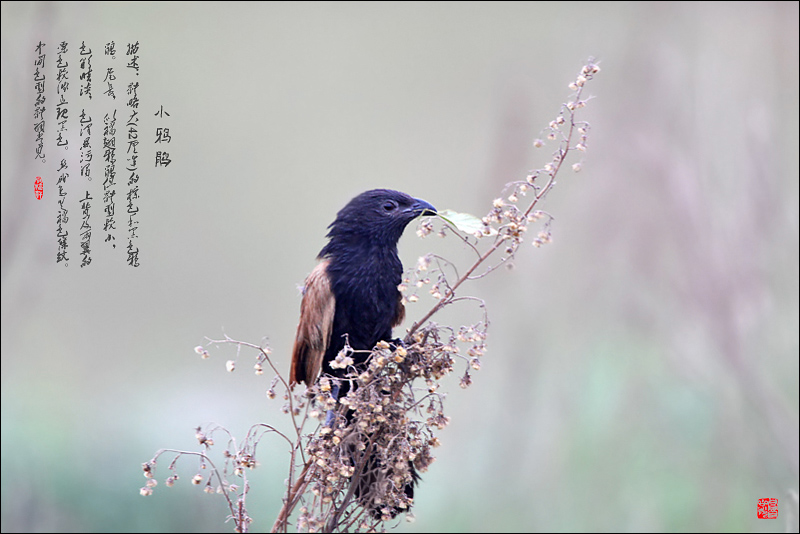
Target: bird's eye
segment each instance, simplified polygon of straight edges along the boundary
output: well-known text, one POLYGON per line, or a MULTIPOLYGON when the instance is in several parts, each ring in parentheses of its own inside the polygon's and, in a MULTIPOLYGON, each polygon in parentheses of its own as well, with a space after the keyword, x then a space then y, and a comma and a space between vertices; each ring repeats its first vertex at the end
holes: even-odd
POLYGON ((397 206, 398 206, 396 202, 391 200, 384 203, 383 207, 386 212, 390 212, 397 208, 397 206))

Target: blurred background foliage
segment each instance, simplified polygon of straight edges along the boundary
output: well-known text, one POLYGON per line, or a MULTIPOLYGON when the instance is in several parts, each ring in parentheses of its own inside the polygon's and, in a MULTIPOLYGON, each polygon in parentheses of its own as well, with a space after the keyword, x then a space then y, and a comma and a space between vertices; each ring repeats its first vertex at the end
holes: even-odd
MULTIPOLYGON (((553 245, 523 248, 512 270, 502 270, 466 289, 487 301, 492 322, 488 354, 468 391, 447 383, 452 424, 439 434, 443 445, 418 491, 415 523, 399 522, 401 532, 570 530, 797 531, 798 446, 798 3, 607 3, 331 4, 2 2, 2 531, 215 531, 231 529, 223 501, 189 484, 197 464, 184 462, 177 487, 158 486, 152 498, 141 498, 141 465, 160 447, 197 449, 193 427, 213 420, 240 436, 256 421, 287 426, 278 402, 265 399, 270 375, 254 376, 246 353, 236 373, 224 372, 233 350, 215 349, 205 362, 191 350, 208 336, 258 341, 267 335, 277 364, 286 369, 300 304, 297 287, 313 267, 328 224, 351 196, 373 187, 399 188, 438 206, 483 215, 506 183, 545 163, 551 149, 530 146, 569 95, 568 85, 589 55, 597 56, 603 70, 587 89, 595 97, 581 115, 593 125, 581 173, 564 173, 543 207, 555 216, 553 245), (152 154, 156 111, 162 104, 170 113, 172 166, 161 171, 142 165, 140 269, 127 268, 122 250, 110 251, 95 231, 93 264, 80 270, 77 259, 79 174, 70 176, 72 264, 55 264, 55 142, 48 138, 52 162, 33 162, 33 47, 46 42, 52 69, 57 42, 67 41, 74 52, 82 40, 94 49, 97 107, 106 42, 141 44, 142 132, 152 154), (779 520, 756 520, 757 498, 779 498, 779 520), (35 175, 45 177, 45 199, 37 203, 31 190, 35 175)), ((249 501, 254 530, 269 530, 279 507, 286 466, 285 447, 276 440, 262 447, 249 501)), ((399 250, 407 266, 428 250, 457 259, 465 254, 454 239, 418 238, 409 229, 399 250)), ((460 324, 475 317, 467 306, 440 318, 460 324)), ((408 308, 408 318, 420 317, 431 303, 425 300, 408 308)))

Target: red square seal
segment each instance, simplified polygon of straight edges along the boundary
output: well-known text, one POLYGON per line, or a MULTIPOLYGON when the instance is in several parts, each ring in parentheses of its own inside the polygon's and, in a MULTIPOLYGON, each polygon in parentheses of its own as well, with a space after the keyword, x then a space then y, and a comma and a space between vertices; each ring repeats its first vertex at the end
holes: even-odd
POLYGON ((758 499, 757 508, 757 517, 760 519, 778 519, 778 499, 768 498, 762 498, 758 499))

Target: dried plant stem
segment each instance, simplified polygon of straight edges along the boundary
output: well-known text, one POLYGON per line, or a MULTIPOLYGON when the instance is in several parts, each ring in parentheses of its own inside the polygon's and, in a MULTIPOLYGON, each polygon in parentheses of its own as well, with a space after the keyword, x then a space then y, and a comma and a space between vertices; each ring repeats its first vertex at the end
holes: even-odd
MULTIPOLYGON (((355 488, 355 484, 350 484, 348 491, 343 500, 341 505, 336 508, 332 516, 325 527, 328 532, 333 532, 338 524, 341 516, 349 504, 353 496, 355 488)), ((373 442, 370 442, 359 464, 358 471, 353 475, 353 480, 358 480, 371 453, 373 446, 373 442)))
MULTIPOLYGON (((419 320, 415 322, 408 331, 405 341, 410 342, 414 333, 442 308, 452 302, 456 291, 462 283, 469 279, 473 272, 498 250, 510 236, 505 235, 497 238, 491 247, 478 258, 475 262, 455 283, 448 287, 447 293, 419 320)), ((571 144, 576 125, 573 108, 565 106, 568 112, 570 119, 569 131, 562 141, 561 145, 558 150, 558 156, 554 161, 554 167, 548 174, 549 178, 547 182, 536 194, 524 213, 524 217, 528 216, 543 197, 547 194, 554 184, 557 175, 570 151, 574 149, 571 144)), ((574 102, 579 102, 583 87, 579 86, 576 91, 574 102)), ((468 243, 474 251, 475 247, 468 243)))
POLYGON ((291 514, 298 500, 298 497, 304 493, 305 489, 308 484, 310 479, 306 476, 312 465, 312 461, 310 458, 306 463, 301 473, 292 487, 287 492, 287 496, 283 506, 281 509, 271 530, 273 534, 281 531, 285 532, 288 518, 291 514))

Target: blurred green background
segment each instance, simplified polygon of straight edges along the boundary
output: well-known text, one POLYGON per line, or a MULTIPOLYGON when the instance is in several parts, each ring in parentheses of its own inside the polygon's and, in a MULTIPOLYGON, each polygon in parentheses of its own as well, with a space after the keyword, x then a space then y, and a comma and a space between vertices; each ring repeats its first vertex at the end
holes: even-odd
MULTIPOLYGON (((240 436, 256 421, 287 427, 278 402, 265 398, 271 375, 253 376, 251 354, 242 354, 238 372, 226 373, 224 364, 236 351, 216 348, 205 362, 191 350, 208 336, 271 342, 276 363, 286 369, 300 304, 297 287, 313 267, 328 224, 351 196, 373 187, 398 188, 441 207, 483 215, 506 183, 545 163, 551 150, 530 146, 569 95, 568 85, 591 54, 603 69, 586 91, 595 97, 582 113, 592 126, 581 173, 564 172, 543 207, 555 216, 553 245, 521 248, 513 270, 503 270, 467 288, 486 301, 492 321, 484 365, 467 391, 446 380, 452 424, 439 434, 443 444, 417 492, 416 523, 400 522, 398 531, 796 531, 798 475, 798 3, 615 3, 339 4, 2 2, 2 531, 230 531, 223 500, 188 483, 197 465, 187 460, 175 488, 159 485, 151 498, 141 498, 141 464, 162 447, 197 449, 193 426, 214 421, 240 436), (78 197, 83 187, 74 162, 69 183, 71 264, 55 263, 55 117, 49 115, 48 164, 33 161, 33 47, 42 40, 53 70, 58 41, 94 48, 95 108, 102 109, 103 44, 113 39, 124 52, 126 42, 140 41, 144 144, 152 157, 155 126, 170 126, 172 166, 161 170, 142 164, 140 269, 126 267, 123 251, 104 247, 96 211, 93 264, 78 268, 78 197), (757 498, 779 498, 778 520, 756 519, 757 498), (36 175, 45 177, 45 199, 36 202, 31 188, 36 175), (162 104, 171 115, 166 125, 151 116, 162 104)), ((285 471, 285 446, 265 441, 248 500, 254 531, 269 530, 279 507, 285 471)), ((455 239, 417 238, 410 228, 399 249, 406 266, 427 251, 458 258, 464 254, 455 239)), ((431 303, 409 305, 408 319, 421 316, 431 303)), ((99 148, 95 148, 94 188, 100 188, 99 148)), ((472 309, 449 314, 451 321, 470 321, 472 309)), ((72 92, 71 117, 77 117, 79 98, 72 92)), ((72 54, 71 79, 80 74, 72 54)))

